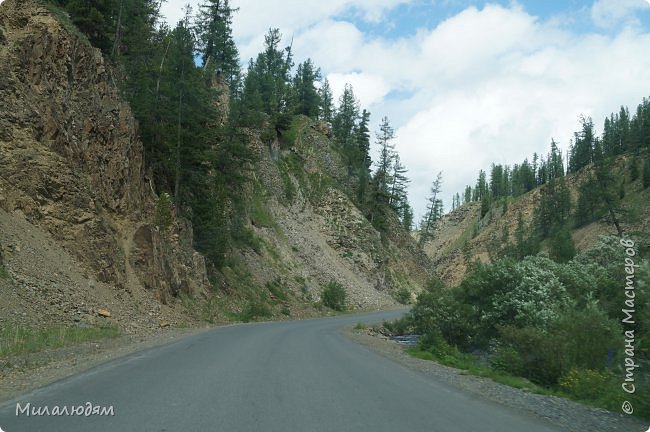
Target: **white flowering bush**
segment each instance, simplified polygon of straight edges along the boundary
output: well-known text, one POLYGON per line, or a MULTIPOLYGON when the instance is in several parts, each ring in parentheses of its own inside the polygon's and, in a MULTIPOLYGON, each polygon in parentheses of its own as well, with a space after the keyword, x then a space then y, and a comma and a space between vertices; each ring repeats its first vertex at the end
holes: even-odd
POLYGON ((519 262, 514 268, 516 282, 508 289, 497 292, 492 299, 491 309, 483 311, 483 319, 489 322, 501 324, 513 324, 520 327, 531 326, 541 329, 546 329, 572 302, 565 288, 558 278, 555 273, 560 265, 547 258, 541 257, 526 257, 523 261, 519 262))

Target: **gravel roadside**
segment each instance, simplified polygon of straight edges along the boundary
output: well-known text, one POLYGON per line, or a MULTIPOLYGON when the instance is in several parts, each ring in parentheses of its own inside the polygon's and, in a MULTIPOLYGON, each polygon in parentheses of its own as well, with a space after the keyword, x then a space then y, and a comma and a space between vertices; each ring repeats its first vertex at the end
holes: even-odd
POLYGON ((548 421, 554 425, 571 432, 610 432, 614 431, 637 432, 647 432, 650 422, 634 417, 586 406, 560 397, 535 394, 494 382, 489 379, 465 374, 461 370, 442 365, 435 362, 412 357, 406 353, 402 346, 383 335, 374 332, 370 329, 358 330, 346 326, 342 331, 347 337, 377 353, 434 379, 483 398, 503 404, 519 411, 526 411, 548 421))
POLYGON ((187 336, 206 330, 195 328, 166 328, 156 333, 143 335, 127 335, 53 349, 23 355, 0 358, 0 403, 8 401, 64 378, 87 370, 98 365, 134 352, 170 343, 187 336))

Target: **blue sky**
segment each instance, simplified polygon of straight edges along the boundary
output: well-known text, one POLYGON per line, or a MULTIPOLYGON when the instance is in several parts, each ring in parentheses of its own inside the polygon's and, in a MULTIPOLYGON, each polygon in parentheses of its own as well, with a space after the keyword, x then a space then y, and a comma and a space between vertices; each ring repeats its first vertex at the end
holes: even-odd
MULTIPOLYGON (((292 37, 296 62, 311 57, 339 94, 346 82, 351 83, 362 106, 370 110, 375 128, 382 116, 388 116, 397 132, 396 147, 408 169, 411 180, 409 195, 417 215, 422 214, 430 184, 439 170, 443 172, 443 196, 446 206, 450 205, 452 193, 463 191, 465 184, 474 184, 479 168, 488 169, 491 162, 513 164, 534 153, 546 153, 553 137, 566 152, 580 115, 592 116, 598 128, 606 115, 624 105, 634 109, 641 99, 650 95, 650 0, 533 1, 379 0, 291 0, 276 1, 231 0, 232 5, 240 8, 234 19, 234 34, 244 63, 262 49, 263 35, 269 27, 279 27, 288 45, 292 37)), ((182 15, 180 8, 187 0, 168 0, 162 10, 173 23, 182 15)))

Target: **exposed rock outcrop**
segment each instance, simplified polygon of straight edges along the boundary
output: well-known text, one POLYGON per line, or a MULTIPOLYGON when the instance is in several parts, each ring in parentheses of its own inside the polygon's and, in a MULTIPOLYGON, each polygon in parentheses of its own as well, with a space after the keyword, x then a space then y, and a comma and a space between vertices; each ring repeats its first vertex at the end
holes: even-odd
POLYGON ((203 258, 191 249, 191 226, 175 220, 171 232, 164 235, 152 224, 155 195, 144 180, 143 147, 138 137, 137 124, 128 106, 121 98, 110 69, 98 49, 91 47, 85 39, 70 32, 39 2, 32 0, 6 0, 0 6, 0 165, 0 208, 45 229, 99 281, 130 290, 140 282, 164 303, 182 291, 194 294, 208 289, 203 258))

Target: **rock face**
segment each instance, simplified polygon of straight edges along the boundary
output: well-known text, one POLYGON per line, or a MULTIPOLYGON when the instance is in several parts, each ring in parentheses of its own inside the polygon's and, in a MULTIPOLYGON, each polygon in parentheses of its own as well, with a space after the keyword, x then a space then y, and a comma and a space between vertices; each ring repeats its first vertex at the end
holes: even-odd
POLYGON ((173 231, 164 235, 151 223, 155 194, 144 181, 143 147, 138 137, 137 125, 128 106, 120 97, 109 68, 105 65, 100 51, 90 46, 87 41, 70 33, 39 3, 33 0, 5 0, 0 7, 0 169, 0 208, 46 230, 100 281, 120 287, 140 281, 163 302, 182 291, 197 293, 207 288, 204 259, 186 245, 191 244, 191 226, 180 232, 183 223, 175 221, 173 231), (129 278, 133 272, 138 278, 129 278))
POLYGON ((335 281, 346 290, 348 307, 370 309, 396 307, 395 295, 401 288, 413 293, 419 292, 433 274, 432 264, 425 255, 418 252, 414 241, 399 225, 398 221, 391 221, 393 228, 384 239, 355 205, 350 196, 355 196, 351 188, 356 182, 347 171, 345 163, 322 124, 300 115, 292 126, 292 141, 264 143, 252 133, 248 138, 252 149, 257 156, 255 174, 259 183, 258 192, 267 216, 272 222, 265 225, 252 220, 250 228, 263 242, 267 251, 243 258, 254 280, 260 287, 278 278, 295 291, 297 296, 312 301, 319 301, 323 287, 335 281))

